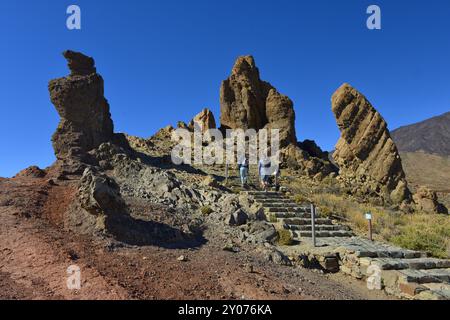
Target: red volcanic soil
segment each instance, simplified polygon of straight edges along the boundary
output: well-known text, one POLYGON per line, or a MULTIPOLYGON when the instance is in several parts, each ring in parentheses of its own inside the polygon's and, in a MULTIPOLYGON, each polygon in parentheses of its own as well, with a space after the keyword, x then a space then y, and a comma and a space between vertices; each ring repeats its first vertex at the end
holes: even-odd
POLYGON ((62 224, 62 213, 74 197, 76 190, 76 181, 51 181, 51 172, 43 176, 34 170, 11 179, 0 179, 0 299, 243 299, 368 299, 387 298, 380 294, 370 293, 357 281, 322 274, 299 268, 280 266, 266 261, 255 253, 244 249, 237 254, 221 250, 225 240, 217 235, 205 233, 206 243, 200 247, 191 249, 171 249, 154 246, 134 246, 124 245, 108 239, 91 236, 81 236, 64 230, 62 224), (80 290, 69 290, 66 284, 67 278, 66 269, 72 265, 77 265, 81 271, 82 286, 80 290), (186 261, 177 260, 182 255, 186 256, 186 261))

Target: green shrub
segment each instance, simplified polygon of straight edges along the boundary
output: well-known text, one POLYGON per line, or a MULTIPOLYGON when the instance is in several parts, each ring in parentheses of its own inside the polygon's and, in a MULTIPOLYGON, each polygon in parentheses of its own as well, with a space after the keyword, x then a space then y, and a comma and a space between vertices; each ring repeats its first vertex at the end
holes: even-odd
POLYGON ((200 208, 202 214, 204 215, 208 215, 212 213, 214 211, 208 206, 203 206, 202 208, 201 206, 201 210, 200 208))
POLYGON ((333 215, 333 211, 327 207, 323 206, 321 206, 320 208, 319 206, 318 212, 320 216, 325 217, 331 217, 333 215))
MULTIPOLYGON (((450 218, 448 215, 424 214, 408 214, 401 211, 385 206, 379 200, 369 198, 370 202, 359 201, 343 188, 339 194, 331 192, 329 189, 317 188, 310 180, 299 177, 295 179, 291 179, 287 185, 293 193, 306 196, 314 203, 321 209, 325 207, 332 211, 335 216, 343 219, 352 229, 357 235, 367 237, 368 227, 368 222, 363 214, 370 211, 373 215, 372 223, 374 239, 378 241, 386 241, 401 247, 413 250, 430 252, 432 256, 443 258, 450 257, 450 218)), ((295 200, 300 202, 306 199, 301 196, 297 196, 295 200)))
POLYGON ((278 235, 278 244, 288 246, 293 244, 293 239, 290 231, 285 229, 282 229, 277 231, 278 235))
POLYGON ((298 194, 294 196, 294 202, 296 202, 298 204, 305 204, 303 203, 308 202, 308 200, 307 198, 300 194, 298 194))
POLYGON ((448 217, 437 218, 423 217, 424 218, 415 217, 414 220, 416 220, 414 224, 404 226, 400 228, 400 233, 390 239, 394 243, 402 247, 413 250, 424 251, 431 253, 432 256, 440 258, 449 258, 449 254, 448 250, 450 243, 450 223, 448 217))

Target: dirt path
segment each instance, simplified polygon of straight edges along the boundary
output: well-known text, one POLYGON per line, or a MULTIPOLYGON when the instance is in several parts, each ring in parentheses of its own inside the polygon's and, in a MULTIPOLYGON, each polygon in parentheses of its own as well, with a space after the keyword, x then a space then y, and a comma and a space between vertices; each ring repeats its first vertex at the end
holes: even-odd
POLYGON ((44 192, 35 186, 0 181, 0 299, 7 299, 243 299, 386 299, 385 294, 369 292, 361 282, 337 276, 327 276, 304 269, 280 266, 266 261, 256 253, 244 248, 239 254, 223 251, 223 240, 212 232, 204 235, 209 241, 199 249, 170 249, 153 246, 141 247, 124 246, 107 240, 80 236, 69 233, 39 217, 26 217, 24 210, 31 210, 40 203, 45 209, 49 204, 42 195, 54 200, 51 189, 44 192), (81 269, 82 287, 77 291, 69 290, 66 285, 67 277, 66 269, 71 265, 76 265, 81 269), (15 198, 16 203, 7 202, 9 192, 20 189, 20 199, 15 198), (188 261, 177 261, 182 254, 188 261))
MULTIPOLYGON (((64 255, 54 244, 51 238, 39 232, 35 225, 30 221, 23 219, 19 222, 17 216, 8 214, 8 210, 1 209, 0 238, 1 247, 0 251, 1 271, 2 278, 9 277, 8 285, 12 290, 13 296, 16 292, 15 287, 28 289, 24 294, 27 298, 40 299, 54 298, 59 299, 120 299, 128 297, 126 293, 120 286, 110 284, 94 269, 82 262, 71 261, 69 254, 64 255), (69 290, 66 283, 67 279, 67 268, 75 263, 83 270, 82 289, 78 291, 69 290)), ((4 289, 2 295, 7 295, 4 289)))

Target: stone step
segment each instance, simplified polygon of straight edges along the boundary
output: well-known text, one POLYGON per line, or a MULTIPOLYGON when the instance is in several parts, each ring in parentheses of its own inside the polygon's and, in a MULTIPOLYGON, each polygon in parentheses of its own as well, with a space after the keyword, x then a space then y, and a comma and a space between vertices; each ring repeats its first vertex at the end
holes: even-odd
MULTIPOLYGON (((349 231, 316 231, 316 234, 315 234, 317 238, 328 237, 352 237, 353 233, 349 231)), ((312 236, 312 232, 310 231, 293 231, 294 238, 311 238, 312 236)))
MULTIPOLYGON (((283 218, 285 219, 280 219, 283 224, 288 225, 311 225, 311 218, 283 218)), ((333 225, 333 224, 331 220, 326 218, 317 218, 315 219, 316 225, 333 225)))
POLYGON ((285 198, 284 198, 280 196, 253 196, 254 200, 261 203, 265 201, 267 202, 268 201, 277 202, 282 201, 282 203, 285 198))
MULTIPOLYGON (((316 225, 315 227, 316 231, 350 231, 348 227, 340 225, 316 225)), ((291 230, 300 231, 311 231, 313 226, 309 225, 285 225, 286 228, 291 230)))
POLYGON ((405 259, 383 258, 374 258, 370 264, 377 266, 382 270, 395 270, 412 269, 417 270, 424 269, 441 269, 450 268, 450 260, 446 260, 434 258, 421 258, 405 259))
POLYGON ((406 259, 410 259, 424 257, 424 253, 408 250, 392 250, 378 249, 380 250, 374 249, 368 249, 362 248, 364 249, 358 249, 355 253, 358 258, 387 258, 406 259))
POLYGON ((258 202, 262 204, 273 204, 271 203, 279 204, 283 204, 285 203, 290 204, 294 204, 298 206, 295 202, 289 199, 281 198, 277 198, 273 199, 257 199, 257 203, 258 202))
POLYGON ((263 203, 264 208, 300 208, 304 208, 294 203, 284 203, 274 202, 272 203, 263 203))
POLYGON ((284 194, 280 192, 272 191, 247 191, 247 194, 253 196, 277 196, 284 197, 284 194))
POLYGON ((410 269, 400 270, 402 277, 405 282, 422 284, 425 283, 437 283, 439 282, 450 283, 450 268, 444 269, 434 269, 418 270, 410 269))
MULTIPOLYGON (((445 283, 431 283, 427 284, 424 284, 424 287, 428 288, 432 294, 432 296, 428 295, 428 299, 446 300, 450 300, 450 285, 445 283)), ((427 295, 427 291, 421 293, 421 294, 425 294, 426 297, 427 295)))
POLYGON ((289 213, 306 213, 310 211, 306 208, 296 206, 298 207, 264 207, 266 211, 274 213, 280 213, 284 212, 289 213))
POLYGON ((269 214, 279 219, 298 218, 310 219, 311 221, 311 217, 310 213, 304 212, 306 213, 296 212, 273 212, 269 214))

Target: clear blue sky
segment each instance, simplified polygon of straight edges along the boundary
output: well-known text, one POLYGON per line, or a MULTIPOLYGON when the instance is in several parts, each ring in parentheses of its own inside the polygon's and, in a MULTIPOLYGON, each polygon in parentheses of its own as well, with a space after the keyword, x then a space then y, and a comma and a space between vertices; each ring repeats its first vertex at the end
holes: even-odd
POLYGON ((262 76, 294 101, 297 118, 296 126, 299 140, 314 139, 326 150, 332 149, 339 135, 331 110, 330 96, 344 82, 348 82, 364 93, 387 120, 391 129, 449 111, 450 107, 450 0, 370 0, 317 1, 257 0, 147 0, 70 0, 1 0, 0 5, 0 29, 2 46, 0 52, 0 145, 0 176, 10 176, 30 165, 49 166, 54 160, 50 139, 60 119, 49 100, 47 84, 50 79, 66 75, 68 71, 61 52, 66 49, 81 51, 95 58, 98 70, 105 79, 105 94, 110 103, 116 131, 146 137, 168 124, 174 124, 179 120, 187 121, 204 107, 210 107, 219 119, 219 89, 221 81, 227 78, 236 57, 245 54, 254 55, 262 76), (66 27, 66 8, 71 4, 80 5, 82 12, 82 31, 69 31, 66 27), (382 31, 371 31, 366 28, 366 8, 371 4, 378 4, 382 10, 382 31))

